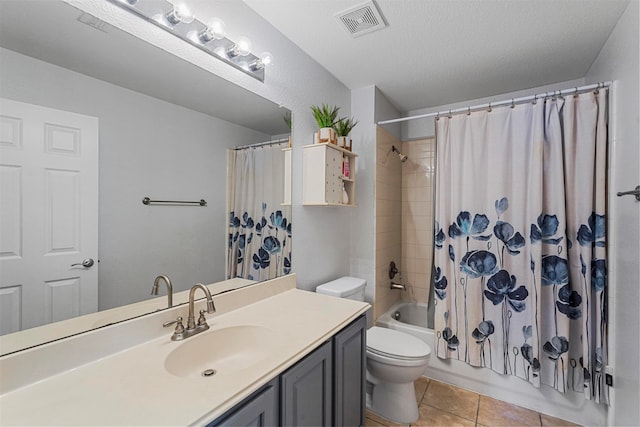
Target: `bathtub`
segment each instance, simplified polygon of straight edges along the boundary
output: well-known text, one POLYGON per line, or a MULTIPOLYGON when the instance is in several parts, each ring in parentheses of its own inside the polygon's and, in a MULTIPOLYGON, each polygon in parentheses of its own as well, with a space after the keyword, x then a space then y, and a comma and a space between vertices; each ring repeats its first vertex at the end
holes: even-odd
POLYGON ((428 307, 426 303, 400 302, 394 305, 377 319, 376 325, 401 331, 412 335, 418 338, 430 346, 433 352, 434 346, 434 331, 427 328, 427 313, 428 307))

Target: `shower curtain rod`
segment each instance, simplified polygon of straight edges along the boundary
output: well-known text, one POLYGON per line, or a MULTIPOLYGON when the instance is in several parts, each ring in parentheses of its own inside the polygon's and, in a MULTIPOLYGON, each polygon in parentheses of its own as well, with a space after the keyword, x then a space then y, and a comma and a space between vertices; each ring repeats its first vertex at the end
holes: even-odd
POLYGON ((280 144, 281 143, 288 142, 288 138, 284 138, 280 139, 261 142, 234 147, 231 149, 236 150, 238 150, 250 148, 255 148, 264 146, 280 144))
POLYGON ((507 99, 502 101, 492 102, 479 105, 460 108, 437 112, 380 121, 376 124, 382 125, 412 120, 416 119, 443 116, 448 116, 453 114, 468 113, 480 110, 507 105, 513 105, 528 102, 540 98, 545 98, 551 96, 558 96, 585 92, 595 89, 608 87, 613 83, 609 81, 568 89, 558 90, 547 92, 543 92, 523 97, 507 99))

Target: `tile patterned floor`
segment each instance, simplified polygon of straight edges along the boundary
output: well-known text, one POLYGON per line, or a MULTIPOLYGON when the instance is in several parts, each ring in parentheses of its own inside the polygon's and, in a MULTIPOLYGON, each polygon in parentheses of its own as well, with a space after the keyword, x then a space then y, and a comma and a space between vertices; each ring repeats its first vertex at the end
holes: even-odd
MULTIPOLYGON (((466 390, 422 377, 415 384, 417 401, 419 405, 420 418, 410 426, 436 426, 440 427, 459 426, 481 427, 510 426, 562 427, 578 425, 566 421, 497 400, 466 390)), ((366 426, 397 427, 395 423, 380 417, 367 410, 366 417, 366 426)))

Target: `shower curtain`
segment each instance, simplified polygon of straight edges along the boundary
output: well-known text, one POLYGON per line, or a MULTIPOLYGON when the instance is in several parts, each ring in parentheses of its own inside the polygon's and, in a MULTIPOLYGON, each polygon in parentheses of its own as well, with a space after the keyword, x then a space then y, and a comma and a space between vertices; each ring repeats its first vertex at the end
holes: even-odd
POLYGON ((291 206, 283 206, 284 196, 284 144, 267 146, 251 147, 239 150, 228 150, 228 233, 227 278, 240 277, 260 281, 291 273, 291 206))
POLYGON ((607 276, 606 241, 607 89, 593 92, 543 99, 531 103, 440 118, 436 123, 437 146, 434 281, 436 349, 439 358, 452 358, 525 379, 537 387, 544 383, 562 392, 583 391, 586 398, 608 404, 608 387, 605 383, 603 368, 607 363, 607 276))

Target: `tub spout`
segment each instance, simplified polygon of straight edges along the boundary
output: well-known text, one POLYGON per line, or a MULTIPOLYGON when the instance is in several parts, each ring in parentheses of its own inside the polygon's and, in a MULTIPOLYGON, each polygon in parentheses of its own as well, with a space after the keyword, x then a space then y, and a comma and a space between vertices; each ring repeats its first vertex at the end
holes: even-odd
POLYGON ((390 289, 395 290, 401 290, 406 291, 406 289, 405 285, 391 281, 390 284, 390 289))

